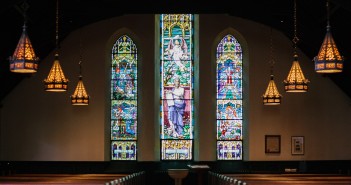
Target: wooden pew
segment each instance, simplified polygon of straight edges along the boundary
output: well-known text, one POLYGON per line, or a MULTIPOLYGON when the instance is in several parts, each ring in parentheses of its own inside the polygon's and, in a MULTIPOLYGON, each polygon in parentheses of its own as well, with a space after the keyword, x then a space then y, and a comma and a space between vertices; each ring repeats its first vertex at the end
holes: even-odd
POLYGON ((247 185, 247 183, 246 182, 241 180, 234 177, 228 176, 230 175, 221 174, 210 171, 208 173, 208 184, 211 185, 247 185))
POLYGON ((0 184, 15 185, 19 184, 23 185, 24 183, 27 184, 32 184, 43 185, 48 184, 53 185, 51 184, 60 185, 69 185, 67 184, 74 185, 80 185, 84 184, 89 185, 105 185, 106 182, 109 182, 113 180, 122 178, 128 175, 129 174, 14 174, 16 175, 4 176, 0 176, 0 184))
POLYGON ((351 176, 342 175, 338 174, 223 174, 226 176, 230 177, 244 181, 249 185, 271 185, 269 184, 276 185, 296 184, 303 185, 309 185, 313 184, 317 185, 333 185, 346 184, 350 185, 351 183, 351 176))

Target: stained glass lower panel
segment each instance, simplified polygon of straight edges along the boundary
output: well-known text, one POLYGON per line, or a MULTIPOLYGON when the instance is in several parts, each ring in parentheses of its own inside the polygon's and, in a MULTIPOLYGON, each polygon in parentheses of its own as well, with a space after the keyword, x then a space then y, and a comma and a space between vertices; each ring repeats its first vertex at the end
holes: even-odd
POLYGON ((242 140, 242 120, 217 120, 217 139, 220 140, 242 140))
POLYGON ((125 119, 123 120, 130 119, 137 119, 137 100, 112 100, 111 103, 111 119, 125 119))
POLYGON ((136 141, 112 141, 111 148, 112 161, 113 160, 136 160, 136 154, 137 148, 136 141))
POLYGON ((122 80, 116 79, 118 80, 112 80, 111 87, 111 100, 136 100, 137 98, 137 82, 136 78, 134 81, 133 79, 129 80, 122 80))
POLYGON ((220 160, 242 160, 242 141, 217 141, 217 159, 220 160))
POLYGON ((217 100, 217 119, 242 119, 242 100, 217 100))
POLYGON ((136 140, 137 138, 137 120, 130 119, 126 120, 120 119, 116 119, 118 120, 111 120, 111 140, 136 140))
POLYGON ((193 141, 191 140, 162 140, 161 142, 162 148, 161 152, 162 160, 191 160, 192 158, 192 147, 193 141))

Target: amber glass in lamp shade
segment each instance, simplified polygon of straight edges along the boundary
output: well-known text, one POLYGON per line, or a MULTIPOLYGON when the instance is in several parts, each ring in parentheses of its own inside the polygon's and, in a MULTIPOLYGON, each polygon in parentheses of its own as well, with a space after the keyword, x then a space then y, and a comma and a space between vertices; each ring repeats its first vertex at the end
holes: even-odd
POLYGON ((68 84, 68 79, 66 79, 59 62, 58 57, 59 56, 57 52, 55 54, 55 59, 52 67, 47 78, 44 81, 45 85, 45 89, 46 91, 55 92, 62 92, 67 90, 68 84))
POLYGON ((342 72, 343 68, 343 63, 344 59, 340 54, 338 50, 334 40, 329 29, 328 29, 322 45, 318 54, 314 59, 315 65, 315 71, 318 73, 337 73, 342 72))
POLYGON ((82 80, 82 76, 80 76, 79 79, 78 83, 73 95, 71 95, 71 104, 74 105, 88 105, 89 103, 89 98, 90 98, 86 91, 82 80))
POLYGON ((286 80, 284 80, 285 91, 288 92, 307 92, 309 80, 305 78, 298 61, 298 57, 297 54, 294 54, 294 60, 291 68, 290 71, 286 80))
POLYGON ((39 59, 36 55, 33 48, 30 40, 26 32, 26 27, 24 24, 23 28, 23 32, 17 45, 16 49, 13 54, 13 56, 9 57, 10 65, 10 70, 11 72, 20 73, 33 73, 37 72, 39 59))
POLYGON ((264 95, 263 96, 263 104, 266 105, 279 105, 281 102, 281 94, 279 94, 278 90, 274 81, 273 75, 271 75, 271 78, 269 82, 268 86, 264 95))

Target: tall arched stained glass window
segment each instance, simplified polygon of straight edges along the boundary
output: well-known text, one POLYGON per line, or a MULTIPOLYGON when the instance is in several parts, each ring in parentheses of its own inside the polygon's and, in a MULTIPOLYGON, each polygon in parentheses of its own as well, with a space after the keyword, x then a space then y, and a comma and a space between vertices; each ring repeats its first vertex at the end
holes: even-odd
POLYGON ((242 124, 243 120, 242 113, 242 49, 238 41, 231 35, 226 35, 220 42, 217 47, 216 59, 217 69, 217 135, 217 160, 242 160, 242 124))
POLYGON ((161 82, 160 86, 161 110, 160 114, 161 118, 160 122, 161 148, 161 160, 191 160, 193 155, 193 90, 193 52, 193 15, 189 14, 162 14, 160 17, 160 32, 161 46, 160 76, 161 82))
POLYGON ((131 38, 126 35, 123 35, 117 40, 113 46, 112 51, 111 80, 111 156, 112 160, 136 160, 137 142, 137 60, 137 49, 131 38))

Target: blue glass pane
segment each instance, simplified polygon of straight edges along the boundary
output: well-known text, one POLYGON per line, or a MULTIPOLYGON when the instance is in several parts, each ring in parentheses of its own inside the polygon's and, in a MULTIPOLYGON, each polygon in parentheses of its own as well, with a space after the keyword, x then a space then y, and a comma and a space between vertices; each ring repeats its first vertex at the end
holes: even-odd
POLYGON ((217 119, 242 119, 242 100, 218 100, 217 103, 217 119))
POLYGON ((137 119, 137 101, 135 100, 112 100, 111 111, 111 119, 137 119))
POLYGON ((218 83, 217 90, 217 99, 226 100, 224 99, 231 100, 241 100, 242 98, 242 87, 241 80, 234 80, 234 85, 229 86, 225 85, 220 85, 223 84, 220 80, 218 83))
POLYGON ((217 159, 220 160, 242 160, 242 141, 217 141, 217 159))
POLYGON ((137 138, 137 120, 128 120, 118 119, 116 120, 111 120, 111 136, 112 136, 111 140, 136 140, 137 138))
POLYGON ((129 80, 133 80, 137 79, 137 68, 136 64, 131 64, 126 61, 117 66, 113 66, 111 72, 112 70, 112 79, 120 79, 129 80))
POLYGON ((242 140, 242 120, 217 120, 217 139, 220 140, 242 140))
POLYGON ((111 99, 114 100, 133 100, 137 99, 137 80, 112 80, 111 89, 112 87, 112 95, 111 99))
POLYGON ((242 79, 242 66, 240 65, 236 65, 232 60, 228 60, 224 63, 218 63, 217 66, 217 79, 220 80, 224 81, 226 84, 227 85, 231 85, 235 79, 242 79))
POLYGON ((136 154, 137 148, 136 141, 112 141, 111 146, 111 152, 112 160, 136 160, 136 154))

